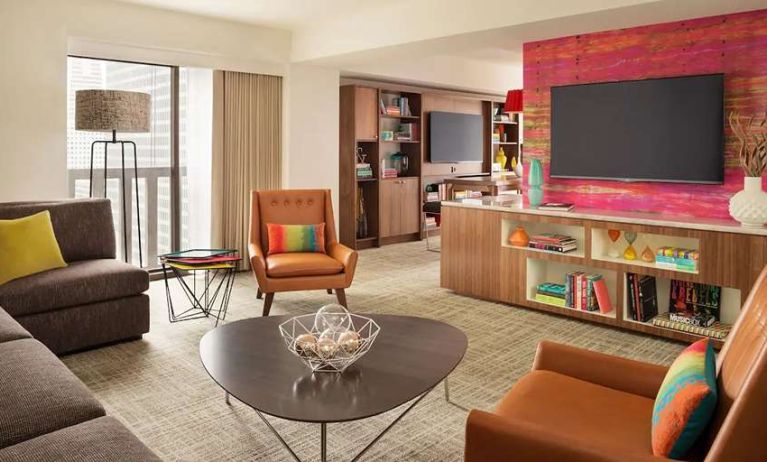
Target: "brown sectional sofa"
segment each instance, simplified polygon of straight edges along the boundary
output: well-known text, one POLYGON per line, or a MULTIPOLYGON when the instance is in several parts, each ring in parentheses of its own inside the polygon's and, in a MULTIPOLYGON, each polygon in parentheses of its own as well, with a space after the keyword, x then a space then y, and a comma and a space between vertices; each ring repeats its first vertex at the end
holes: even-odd
POLYGON ((160 461, 158 457, 138 440, 132 433, 116 420, 106 415, 103 407, 71 371, 50 351, 0 307, 0 410, 0 462, 50 461, 127 462, 160 461))
POLYGON ((143 293, 149 288, 148 272, 115 259, 116 247, 110 200, 106 199, 79 199, 53 202, 21 202, 0 204, 0 219, 11 219, 23 217, 45 210, 50 212, 55 234, 65 260, 69 266, 17 279, 0 286, 0 305, 36 338, 56 354, 62 354, 118 341, 139 338, 149 330, 149 296, 143 293))

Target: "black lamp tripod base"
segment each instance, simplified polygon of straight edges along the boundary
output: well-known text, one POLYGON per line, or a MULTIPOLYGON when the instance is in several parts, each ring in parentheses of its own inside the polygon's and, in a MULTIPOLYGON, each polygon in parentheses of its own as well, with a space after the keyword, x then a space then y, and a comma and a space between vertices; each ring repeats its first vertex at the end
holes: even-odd
POLYGON ((123 227, 123 233, 124 259, 126 263, 129 261, 127 235, 127 228, 128 224, 127 219, 125 170, 125 144, 132 145, 133 149, 134 170, 135 190, 136 214, 138 233, 139 261, 140 267, 143 267, 143 251, 141 235, 140 211, 136 144, 131 141, 121 141, 116 139, 116 130, 112 130, 112 140, 98 140, 93 142, 91 147, 90 168, 89 197, 93 197, 93 173, 95 146, 98 144, 104 144, 104 197, 107 198, 107 186, 108 148, 109 144, 121 144, 122 199, 121 197, 123 217, 122 221, 123 227))

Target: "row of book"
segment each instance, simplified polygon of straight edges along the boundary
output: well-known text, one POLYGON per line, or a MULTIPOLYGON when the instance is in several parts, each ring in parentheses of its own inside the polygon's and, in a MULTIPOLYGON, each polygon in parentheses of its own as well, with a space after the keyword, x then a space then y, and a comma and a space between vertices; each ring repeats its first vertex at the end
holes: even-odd
POLYGON ((657 249, 655 258, 657 266, 675 270, 697 271, 700 254, 698 250, 688 249, 673 247, 661 247, 657 249))
POLYGON ((466 190, 468 191, 455 191, 454 194, 454 198, 457 199, 482 198, 482 192, 480 191, 472 191, 466 190))
POLYGON ((632 320, 643 322, 647 322, 653 319, 658 313, 658 302, 656 282, 655 277, 630 273, 627 273, 626 277, 627 311, 632 320))
POLYGON ((577 249, 577 242, 573 237, 566 235, 550 233, 543 233, 531 236, 529 239, 528 247, 537 249, 564 253, 572 251, 577 249))
POLYGON ((385 104, 382 97, 379 102, 381 114, 383 115, 396 116, 412 116, 408 97, 401 96, 403 97, 394 97, 392 100, 392 104, 388 105, 385 104))
POLYGON ((368 163, 356 163, 356 177, 360 179, 373 178, 373 171, 371 165, 368 163))
POLYGON ((443 183, 432 183, 425 186, 425 200, 429 202, 434 202, 446 200, 448 199, 447 194, 447 186, 443 183))
POLYGON ((603 276, 599 274, 590 274, 583 272, 571 272, 566 275, 564 284, 546 282, 536 286, 535 300, 543 303, 585 311, 599 311, 603 313, 609 313, 614 309, 603 276))

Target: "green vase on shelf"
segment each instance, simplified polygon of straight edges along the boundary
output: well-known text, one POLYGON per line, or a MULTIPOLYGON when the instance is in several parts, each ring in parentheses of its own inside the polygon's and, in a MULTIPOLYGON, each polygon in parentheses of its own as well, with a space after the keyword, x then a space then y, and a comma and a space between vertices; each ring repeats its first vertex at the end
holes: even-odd
POLYGON ((543 197, 543 192, 541 187, 543 183, 543 174, 541 162, 537 159, 532 159, 529 164, 529 171, 528 184, 529 186, 527 192, 529 203, 531 207, 537 207, 542 203, 543 197))

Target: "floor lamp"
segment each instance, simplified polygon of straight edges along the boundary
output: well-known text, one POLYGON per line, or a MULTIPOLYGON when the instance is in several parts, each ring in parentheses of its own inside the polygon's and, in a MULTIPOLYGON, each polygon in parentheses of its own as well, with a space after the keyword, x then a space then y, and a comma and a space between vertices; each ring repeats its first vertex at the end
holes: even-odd
POLYGON ((89 197, 93 197, 93 172, 95 148, 97 144, 104 144, 104 197, 107 197, 107 166, 108 148, 110 144, 121 144, 122 194, 124 259, 128 263, 127 220, 125 168, 125 148, 126 144, 133 146, 137 222, 138 226, 139 260, 140 266, 143 267, 137 161, 136 144, 132 141, 117 140, 117 132, 136 133, 145 133, 150 131, 150 114, 151 98, 149 94, 137 92, 110 90, 81 90, 76 92, 76 120, 75 129, 82 131, 111 132, 112 140, 98 140, 93 142, 91 146, 89 197))

